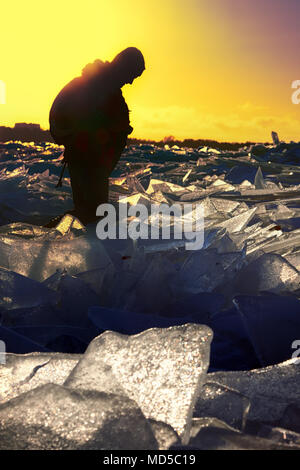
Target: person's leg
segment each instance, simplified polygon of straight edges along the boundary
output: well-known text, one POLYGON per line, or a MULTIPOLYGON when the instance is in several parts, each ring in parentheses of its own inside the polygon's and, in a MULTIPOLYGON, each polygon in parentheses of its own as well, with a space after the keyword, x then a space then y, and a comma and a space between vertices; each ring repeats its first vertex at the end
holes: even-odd
POLYGON ((68 166, 70 174, 74 205, 74 209, 73 213, 84 225, 93 222, 97 221, 96 212, 97 208, 100 204, 108 202, 109 181, 108 183, 109 175, 106 169, 97 165, 93 165, 89 162, 85 160, 84 164, 76 162, 69 162, 68 166))
POLYGON ((89 151, 85 154, 81 160, 71 161, 69 166, 75 211, 75 215, 85 224, 96 221, 97 220, 96 213, 97 207, 101 204, 107 203, 109 196, 109 176, 118 162, 125 147, 127 142, 127 134, 122 133, 115 136, 113 142, 109 142, 105 145, 98 143, 95 135, 90 141, 89 151))
MULTIPOLYGON (((106 145, 100 145, 95 137, 90 137, 88 148, 78 148, 78 144, 70 143, 65 150, 65 155, 69 170, 71 183, 74 206, 74 210, 66 212, 72 214, 78 218, 84 225, 97 221, 96 213, 97 207, 101 204, 108 202, 109 188, 109 176, 119 160, 127 142, 127 134, 122 133, 116 136, 113 142, 106 145)), ((58 219, 63 217, 64 214, 46 225, 46 227, 54 227, 59 221, 58 219)))
POLYGON ((97 221, 96 210, 99 204, 108 202, 108 185, 109 171, 104 167, 100 167, 96 159, 90 159, 93 154, 89 151, 78 152, 74 147, 68 146, 65 151, 65 155, 69 172, 74 206, 74 210, 69 210, 49 221, 44 227, 53 228, 58 224, 65 214, 71 214, 78 218, 84 225, 97 221))

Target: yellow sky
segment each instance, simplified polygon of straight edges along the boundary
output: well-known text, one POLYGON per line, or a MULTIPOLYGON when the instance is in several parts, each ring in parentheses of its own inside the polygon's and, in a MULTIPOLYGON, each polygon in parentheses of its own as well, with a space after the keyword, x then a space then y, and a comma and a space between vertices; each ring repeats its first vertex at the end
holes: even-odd
MULTIPOLYGON (((141 77, 123 88, 123 94, 131 110, 132 138, 160 139, 170 134, 178 138, 209 138, 223 141, 270 140, 270 131, 277 130, 281 139, 300 140, 299 112, 300 107, 291 103, 291 83, 300 77, 297 68, 295 40, 299 39, 296 31, 285 29, 280 8, 287 4, 282 0, 272 0, 278 7, 265 13, 261 10, 236 9, 235 0, 88 0, 81 2, 74 0, 29 0, 1 1, 1 50, 0 79, 6 83, 6 104, 0 104, 0 125, 12 125, 16 122, 39 122, 43 128, 48 128, 48 116, 52 101, 63 86, 80 73, 84 65, 98 58, 110 60, 123 49, 129 46, 139 47, 145 56, 146 70, 141 77), (273 31, 274 22, 279 24, 279 32, 273 31)), ((251 4, 250 0, 238 0, 240 5, 251 4)), ((267 3, 271 0, 260 0, 267 3)))

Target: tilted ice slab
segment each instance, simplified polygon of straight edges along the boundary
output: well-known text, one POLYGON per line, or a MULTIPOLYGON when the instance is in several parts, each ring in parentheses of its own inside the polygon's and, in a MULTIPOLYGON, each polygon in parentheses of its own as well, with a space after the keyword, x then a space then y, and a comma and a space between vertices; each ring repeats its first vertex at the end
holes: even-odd
POLYGON ((275 293, 286 292, 288 291, 292 292, 300 288, 300 276, 298 270, 281 256, 273 253, 265 253, 257 258, 241 269, 237 276, 236 283, 236 292, 254 294, 263 291, 267 291, 275 293))
POLYGON ((300 345, 300 340, 297 335, 300 330, 300 300, 291 296, 278 296, 270 295, 252 296, 237 296, 233 301, 237 308, 241 316, 254 348, 262 366, 266 366, 271 364, 275 364, 283 360, 290 358, 293 352, 293 343, 299 339, 299 347, 300 345))
POLYGON ((209 374, 209 380, 230 388, 237 391, 250 400, 250 407, 247 421, 257 423, 267 423, 274 424, 280 421, 288 405, 293 404, 300 406, 300 390, 299 386, 300 378, 300 363, 299 359, 291 359, 283 363, 261 369, 257 369, 250 371, 228 372, 217 372, 209 374))
POLYGON ((245 426, 250 406, 250 399, 238 391, 217 382, 211 381, 210 382, 212 373, 207 376, 207 381, 203 386, 201 393, 196 403, 193 416, 199 418, 217 418, 238 430, 243 431, 245 426))
POLYGON ((111 449, 118 450, 157 449, 158 445, 150 426, 135 402, 126 397, 94 391, 81 390, 77 391, 68 389, 62 386, 48 383, 0 405, 1 449, 26 450, 66 450, 70 449, 101 450, 111 449))
MULTIPOLYGON (((245 434, 230 426, 224 422, 216 418, 197 418, 193 419, 193 434, 188 446, 184 449, 196 450, 294 450, 299 449, 300 439, 300 435, 286 430, 286 429, 262 427, 258 435, 245 434)), ((179 446, 174 448, 180 451, 179 446)))
MULTIPOLYGON (((130 149, 116 170, 124 186, 110 185, 114 196, 125 195, 132 204, 138 202, 194 202, 203 204, 205 211, 205 243, 200 255, 186 253, 184 240, 139 240, 146 256, 135 256, 117 243, 113 249, 104 250, 108 245, 82 231, 80 235, 63 226, 53 231, 23 224, 23 233, 15 227, 0 229, 0 267, 10 269, 8 278, 4 278, 3 293, 9 292, 4 305, 2 332, 23 347, 38 347, 39 329, 50 323, 48 340, 55 330, 72 335, 61 323, 77 309, 76 315, 72 317, 76 322, 97 299, 86 287, 84 282, 96 293, 106 307, 129 308, 133 311, 157 314, 161 309, 166 311, 171 299, 184 302, 186 292, 219 291, 231 300, 236 294, 249 293, 252 299, 235 296, 239 320, 244 319, 247 330, 262 364, 281 360, 283 342, 285 358, 293 335, 297 338, 297 298, 299 290, 299 262, 300 232, 298 228, 299 185, 297 165, 287 165, 281 149, 260 163, 257 157, 240 157, 233 153, 226 164, 226 155, 201 158, 201 167, 196 167, 197 152, 191 152, 195 162, 188 162, 189 154, 182 152, 182 161, 178 161, 177 148, 164 153, 151 146, 146 150, 137 146, 130 149), (233 164, 239 174, 247 162, 248 168, 240 183, 247 177, 248 183, 237 184, 227 177, 233 164), (51 287, 55 298, 64 308, 64 314, 47 303, 54 297, 45 287, 51 287), (26 278, 17 278, 13 271, 39 281, 47 279, 45 284, 29 284, 26 278), (281 298, 257 295, 263 290, 284 294, 285 300, 281 298), (69 271, 67 275, 55 274, 56 269, 69 271), (146 184, 145 174, 152 174, 152 180, 146 184), (130 168, 131 162, 140 165, 138 170, 130 168), (160 160, 147 168, 148 161, 160 160), (77 282, 71 275, 76 275, 83 283, 77 282), (127 257, 135 260, 130 266, 127 257), (267 178, 273 172, 273 182, 267 178), (161 260, 154 259, 158 251, 161 260), (9 310, 8 297, 12 299, 9 310)), ((223 424, 212 422, 208 425, 194 422, 195 439, 190 445, 209 445, 201 429, 207 427, 215 436, 218 426, 226 447, 260 446, 258 440, 235 432, 252 423, 291 427, 297 432, 296 421, 299 417, 299 366, 288 363, 277 367, 248 372, 209 374, 194 411, 194 415, 206 420, 205 415, 222 420, 223 424), (236 429, 231 436, 224 428, 224 422, 236 429)), ((25 220, 30 223, 38 223, 64 211, 69 207, 71 193, 69 179, 65 178, 61 189, 55 188, 60 170, 57 160, 41 147, 31 146, 30 151, 23 146, 18 157, 14 149, 0 161, 1 223, 25 220)), ((101 369, 99 352, 94 369, 92 353, 69 360, 65 355, 46 353, 21 373, 24 356, 19 356, 19 365, 13 364, 2 382, 7 388, 2 393, 3 400, 12 405, 11 399, 51 382, 59 387, 58 395, 69 403, 82 402, 62 387, 79 360, 83 362, 88 358, 89 383, 94 388, 92 376, 101 369)), ((126 369, 126 350, 131 351, 130 339, 106 332, 105 344, 121 344, 120 352, 125 373, 120 372, 108 361, 102 378, 96 375, 95 383, 108 387, 115 393, 139 397, 137 382, 126 389, 126 374, 131 375, 132 362, 126 369)), ((169 417, 167 404, 161 413, 174 427, 186 422, 186 407, 180 420, 177 397, 172 404, 176 416, 169 417)), ((51 426, 57 436, 56 407, 51 401, 51 426)), ((163 358, 166 353, 164 343, 157 342, 155 357, 163 358)), ((140 335, 139 355, 145 359, 145 332, 140 335)), ((272 428, 268 435, 273 445, 281 431, 272 428)), ((63 434, 69 418, 76 421, 72 414, 66 413, 60 428, 63 434)), ((142 390, 148 401, 153 389, 147 384, 142 390)), ((13 405, 13 413, 22 415, 21 401, 13 405)), ((88 338, 89 328, 78 328, 77 332, 88 338)), ((27 397, 27 407, 41 405, 27 397)), ((76 422, 83 435, 85 430, 83 420, 76 422)), ((155 363, 146 356, 146 363, 155 370, 155 363)), ((168 439, 175 435, 164 428, 168 439)), ((87 445, 77 440, 74 447, 87 445)), ((51 390, 44 389, 45 396, 51 396, 51 390)), ((213 447, 221 446, 220 441, 214 440, 213 447)), ((111 360, 118 362, 117 350, 111 360)), ((43 427, 36 414, 37 425, 43 427)), ((64 445, 65 441, 59 438, 57 442, 64 445)), ((29 440, 34 435, 30 427, 29 440)), ((147 437, 145 445, 152 445, 147 437)), ((192 380, 191 390, 196 389, 192 380)), ((41 401, 40 391, 36 396, 41 401)), ((132 361, 137 357, 132 353, 132 361)))
POLYGON ((8 401, 26 392, 48 383, 62 385, 72 370, 76 365, 81 357, 80 355, 72 354, 50 353, 34 353, 23 355, 19 355, 7 353, 5 364, 0 365, 0 404, 8 401))
MULTIPOLYGON (((35 354, 21 355, 7 354, 7 365, 0 365, 0 401, 1 449, 149 449, 167 449, 176 443, 176 434, 164 423, 145 418, 135 401, 127 399, 127 394, 113 375, 109 364, 101 364, 95 353, 96 368, 88 365, 87 376, 88 380, 86 389, 68 389, 68 377, 72 380, 79 360, 83 365, 85 356, 58 354, 35 354), (101 384, 108 389, 114 387, 114 393, 95 391, 92 374, 97 385, 101 384)), ((195 418, 189 420, 190 438, 185 443, 192 448, 207 449, 288 449, 292 445, 300 446, 300 436, 297 432, 300 399, 299 384, 300 370, 294 359, 279 365, 245 372, 217 372, 204 376, 204 383, 199 392, 193 414, 195 418), (292 410, 297 421, 292 420, 292 410)), ((136 386, 144 390, 143 374, 149 370, 146 363, 146 371, 140 375, 135 371, 136 386)), ((125 357, 125 350, 119 352, 125 357)))
POLYGON ((69 276, 68 274, 56 272, 42 283, 42 285, 47 287, 56 293, 57 297, 57 302, 63 313, 62 317, 65 325, 84 326, 88 323, 87 316, 89 307, 100 304, 100 299, 94 291, 82 280, 74 276, 69 276))
POLYGON ((15 237, 0 237, 0 266, 41 282, 51 275, 55 273, 57 269, 66 269, 69 274, 75 274, 97 268, 108 266, 111 262, 100 240, 94 236, 84 236, 73 239, 46 240, 38 241, 40 239, 26 240, 15 237))
POLYGON ((243 264, 244 258, 242 252, 224 253, 217 253, 217 249, 210 249, 208 250, 192 251, 190 255, 184 261, 178 274, 178 281, 177 289, 187 292, 195 294, 202 292, 211 292, 218 286, 229 279, 234 276, 235 271, 239 270, 243 264))
POLYGON ((95 390, 127 396, 136 401, 145 416, 171 425, 180 436, 183 442, 187 442, 189 437, 189 427, 194 405, 204 380, 209 361, 210 342, 212 338, 212 332, 208 327, 190 324, 162 329, 154 328, 134 336, 128 337, 116 333, 106 332, 91 342, 86 352, 66 381, 65 386, 79 390, 95 390))
POLYGON ((175 184, 169 182, 156 179, 152 178, 154 179, 151 179, 148 187, 146 191, 149 195, 157 191, 167 192, 175 192, 179 191, 186 192, 185 188, 179 185, 175 184))
POLYGON ((0 306, 9 309, 21 307, 32 307, 37 306, 43 303, 54 302, 56 294, 46 287, 35 281, 8 270, 0 268, 0 306))
POLYGON ((238 232, 242 230, 246 227, 253 217, 256 211, 256 208, 253 208, 248 211, 243 212, 240 214, 236 216, 217 224, 217 226, 228 229, 228 232, 233 233, 238 232))

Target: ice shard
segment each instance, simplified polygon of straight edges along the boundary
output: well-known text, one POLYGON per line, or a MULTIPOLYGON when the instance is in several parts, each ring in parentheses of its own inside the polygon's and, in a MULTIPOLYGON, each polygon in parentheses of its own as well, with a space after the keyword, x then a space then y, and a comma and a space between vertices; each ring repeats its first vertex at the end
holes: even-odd
POLYGON ((82 280, 64 273, 56 273, 44 281, 43 285, 56 292, 58 304, 62 313, 63 324, 77 326, 89 326, 88 315, 88 311, 89 307, 100 304, 100 297, 82 280))
POLYGON ((7 309, 34 307, 42 304, 55 303, 56 299, 56 294, 45 286, 38 282, 16 273, 0 267, 0 307, 7 309))
POLYGON ((153 433, 151 427, 134 401, 124 397, 93 391, 75 391, 56 384, 47 384, 27 392, 5 403, 0 405, 1 449, 10 450, 118 450, 158 449, 158 445, 153 433))
POLYGON ((40 353, 33 353, 25 355, 19 355, 8 353, 6 356, 6 361, 4 365, 0 365, 0 403, 3 403, 24 393, 45 384, 50 383, 62 385, 80 358, 80 355, 72 354, 40 353))
POLYGON ((194 413, 194 417, 198 417, 209 418, 207 417, 217 418, 231 426, 242 431, 245 426, 250 405, 250 401, 248 397, 245 396, 233 389, 217 383, 209 381, 209 374, 208 376, 208 380, 204 385, 195 407, 194 413))
POLYGON ((241 315, 257 355, 260 360, 262 366, 280 363, 290 358, 293 352, 292 345, 297 338, 297 332, 300 332, 300 302, 297 298, 271 295, 262 295, 260 296, 239 296, 235 297, 234 302, 241 315))
POLYGON ((251 209, 224 221, 225 222, 217 223, 218 227, 226 228, 226 229, 229 233, 233 233, 238 232, 244 229, 249 223, 254 216, 255 213, 257 209, 255 207, 251 209))
POLYGON ((278 144, 280 143, 279 140, 278 133, 274 131, 273 132, 272 130, 271 135, 273 142, 274 146, 280 145, 278 144))
POLYGON ((259 190, 260 189, 266 189, 266 184, 264 180, 262 172, 260 167, 259 167, 256 174, 254 184, 255 184, 255 188, 259 190))
POLYGON ((220 372, 214 372, 209 375, 209 380, 214 381, 235 390, 250 399, 250 406, 249 413, 247 417, 246 428, 251 424, 263 423, 272 425, 277 424, 283 416, 288 405, 291 404, 296 404, 300 402, 299 378, 300 374, 300 366, 294 358, 280 364, 250 371, 220 372))
MULTIPOLYGON (((5 354, 7 364, 0 364, 0 394, 2 402, 0 417, 4 419, 4 444, 22 448, 60 448, 122 448, 141 446, 160 449, 179 446, 179 438, 190 448, 290 448, 298 446, 299 396, 299 274, 300 228, 299 143, 275 143, 271 145, 246 145, 238 150, 205 147, 198 149, 138 144, 127 146, 110 179, 109 200, 116 207, 120 196, 131 205, 141 202, 147 205, 196 203, 204 207, 203 247, 188 251, 185 238, 175 239, 173 229, 183 221, 182 214, 170 220, 170 239, 98 240, 95 225, 85 228, 70 215, 65 216, 55 230, 40 226, 72 207, 70 179, 67 171, 61 188, 55 188, 60 170, 62 147, 47 143, 0 142, 0 341, 5 341, 7 351, 26 355, 5 354), (131 422, 119 411, 128 397, 136 400, 131 422), (107 392, 119 395, 108 412, 107 392), (213 332, 207 373, 210 336, 202 325, 208 325, 213 332), (80 397, 62 385, 70 383, 77 387, 80 397), (114 330, 135 336, 125 336, 109 331, 99 336, 104 329, 114 330), (292 357, 287 363, 264 367, 292 357), (44 422, 49 424, 47 438, 44 433, 44 422), (90 420, 89 408, 97 410, 90 420), (72 442, 66 437, 70 430, 72 442)), ((147 219, 147 230, 161 225, 161 221, 147 219)), ((117 213, 116 227, 130 219, 117 213)))
POLYGON ((236 292, 252 294, 256 294, 263 291, 278 293, 298 290, 300 286, 300 278, 298 270, 278 254, 266 253, 249 263, 249 265, 242 268, 237 277, 236 282, 236 292))
POLYGON ((95 390, 126 395, 137 402, 144 415, 157 421, 162 421, 172 426, 184 442, 188 440, 190 424, 194 405, 204 381, 209 360, 209 349, 212 333, 208 327, 190 324, 163 329, 153 328, 138 335, 129 337, 110 332, 102 334, 92 342, 82 359, 65 382, 65 386, 79 390, 95 390))
POLYGON ((298 446, 290 445, 283 443, 274 442, 270 439, 266 439, 248 434, 243 434, 228 426, 223 422, 215 418, 200 418, 194 423, 194 427, 198 426, 199 430, 197 434, 190 440, 188 449, 207 450, 284 450, 299 449, 298 446))
POLYGON ((41 282, 51 275, 55 273, 57 269, 66 269, 70 275, 97 268, 108 266, 110 264, 110 260, 104 249, 101 241, 94 236, 83 236, 70 240, 63 239, 51 241, 52 240, 39 241, 39 239, 31 241, 11 237, 11 238, 6 237, 0 244, 0 266, 41 282))

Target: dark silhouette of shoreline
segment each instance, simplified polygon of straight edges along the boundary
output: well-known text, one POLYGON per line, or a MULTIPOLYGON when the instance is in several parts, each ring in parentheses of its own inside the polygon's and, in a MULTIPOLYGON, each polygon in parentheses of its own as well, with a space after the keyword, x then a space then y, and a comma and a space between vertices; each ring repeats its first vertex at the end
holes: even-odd
POLYGON ((46 142, 54 142, 49 130, 43 130, 39 124, 28 123, 16 123, 14 127, 0 126, 0 142, 6 142, 12 140, 16 140, 24 142, 33 142, 37 143, 46 142))
MULTIPOLYGON (((142 139, 128 138, 128 145, 133 144, 153 144, 159 147, 163 147, 167 144, 171 147, 176 144, 179 147, 198 148, 204 146, 206 146, 221 150, 235 151, 241 148, 255 144, 255 142, 244 142, 240 143, 236 142, 220 142, 208 139, 190 139, 178 140, 171 136, 158 141, 146 139, 142 139)), ((29 123, 16 123, 14 127, 0 126, 0 142, 3 143, 12 140, 17 140, 23 142, 33 142, 37 143, 48 142, 54 142, 49 130, 42 129, 39 124, 29 123)))

